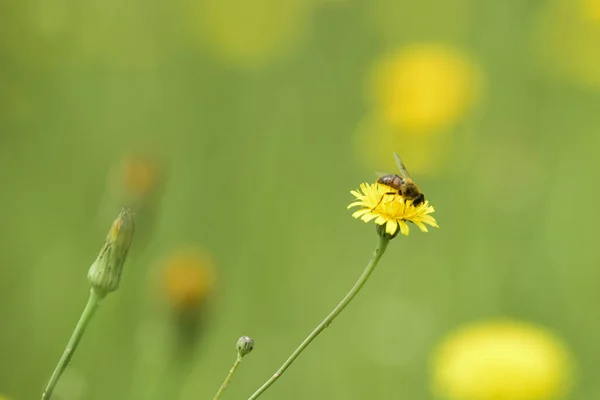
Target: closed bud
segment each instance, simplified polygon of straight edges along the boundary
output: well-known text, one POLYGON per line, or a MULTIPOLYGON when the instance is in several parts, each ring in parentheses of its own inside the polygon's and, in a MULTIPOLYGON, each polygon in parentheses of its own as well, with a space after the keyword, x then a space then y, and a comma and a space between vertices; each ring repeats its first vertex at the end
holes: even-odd
POLYGON ((238 339, 237 344, 238 357, 243 357, 250 353, 253 349, 254 347, 254 343, 253 339, 247 336, 243 336, 238 339))
POLYGON ((132 212, 128 209, 123 209, 120 214, 114 222, 107 236, 105 243, 96 259, 90 268, 88 274, 88 279, 94 289, 101 293, 107 294, 118 289, 121 277, 123 266, 129 250, 134 231, 134 221, 132 212))

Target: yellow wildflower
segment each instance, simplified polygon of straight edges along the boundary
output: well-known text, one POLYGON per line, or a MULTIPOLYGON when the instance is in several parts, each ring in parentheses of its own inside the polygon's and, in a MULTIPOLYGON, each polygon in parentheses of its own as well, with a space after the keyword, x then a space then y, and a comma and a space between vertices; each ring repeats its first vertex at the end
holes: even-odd
POLYGON ((462 328, 444 341, 435 354, 433 366, 433 382, 436 392, 441 398, 455 400, 539 400, 560 398, 566 391, 571 380, 570 358, 566 349, 560 341, 549 332, 544 329, 528 323, 508 320, 500 320, 476 324, 462 328))
POLYGON ((164 289, 168 301, 174 309, 183 310, 187 310, 197 308, 203 304, 213 288, 215 279, 214 272, 214 264, 210 255, 206 251, 193 247, 189 248, 183 248, 176 250, 170 258, 166 262, 164 270, 164 289))
POLYGON ((471 61, 461 52, 451 47, 439 44, 420 44, 410 46, 385 57, 374 68, 372 93, 376 108, 392 126, 410 133, 428 133, 449 127, 465 114, 477 97, 479 86, 479 71, 471 61))
POLYGON ((438 227, 435 218, 430 215, 434 210, 427 200, 415 207, 410 200, 406 200, 397 193, 390 193, 394 190, 385 185, 377 183, 371 184, 362 183, 358 191, 351 191, 351 194, 356 197, 356 201, 350 204, 347 208, 357 207, 361 207, 351 215, 355 218, 359 218, 365 222, 375 220, 375 223, 382 226, 385 225, 385 231, 390 235, 395 235, 399 229, 403 235, 409 235, 409 227, 407 222, 411 222, 417 225, 421 231, 426 232, 428 231, 426 224, 434 227, 438 227))

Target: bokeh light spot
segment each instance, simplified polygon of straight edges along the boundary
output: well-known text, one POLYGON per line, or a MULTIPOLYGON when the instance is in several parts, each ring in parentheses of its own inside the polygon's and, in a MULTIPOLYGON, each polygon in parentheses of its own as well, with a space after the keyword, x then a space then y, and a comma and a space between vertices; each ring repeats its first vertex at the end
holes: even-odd
POLYGON ((480 86, 480 73, 472 61, 459 50, 440 44, 415 44, 386 55, 383 59, 379 60, 374 67, 370 89, 374 106, 391 125, 406 132, 419 133, 428 133, 447 128, 457 122, 473 104, 477 98, 480 86))
POLYGON ((571 382, 571 358, 565 345, 548 330, 532 324, 510 320, 493 320, 463 327, 447 337, 436 351, 433 366, 433 380, 434 390, 441 398, 455 400, 540 400, 560 398, 567 390, 571 382))

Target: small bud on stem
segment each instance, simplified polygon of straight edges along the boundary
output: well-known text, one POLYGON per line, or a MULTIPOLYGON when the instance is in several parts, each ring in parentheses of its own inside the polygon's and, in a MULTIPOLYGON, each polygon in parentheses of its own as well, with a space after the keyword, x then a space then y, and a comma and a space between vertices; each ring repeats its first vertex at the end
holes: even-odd
POLYGON ((105 243, 96 259, 90 268, 88 274, 88 279, 92 285, 88 302, 81 315, 64 352, 58 363, 42 396, 42 400, 49 400, 59 379, 69 363, 86 329, 101 301, 107 294, 114 291, 118 288, 123 267, 131 242, 134 230, 133 214, 127 209, 123 209, 113 224, 107 236, 105 243))
POLYGON ((133 215, 129 209, 123 209, 120 214, 114 222, 107 236, 105 243, 96 259, 88 271, 88 279, 94 289, 102 293, 109 293, 118 289, 120 283, 123 266, 129 250, 135 228, 133 215))
POLYGON ((213 399, 214 400, 218 400, 228 385, 240 364, 244 356, 248 354, 252 351, 254 347, 254 343, 253 339, 247 336, 243 336, 238 339, 236 344, 237 352, 237 358, 224 381, 213 399))
POLYGON ((243 357, 250 353, 253 349, 254 347, 254 343, 253 339, 247 336, 243 336, 238 339, 237 344, 238 356, 243 357))

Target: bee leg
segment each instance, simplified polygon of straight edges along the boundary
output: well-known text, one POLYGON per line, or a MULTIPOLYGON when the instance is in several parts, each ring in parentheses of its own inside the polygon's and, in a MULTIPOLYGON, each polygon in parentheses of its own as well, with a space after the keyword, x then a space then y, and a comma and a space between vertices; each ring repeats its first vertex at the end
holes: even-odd
POLYGON ((395 192, 385 192, 387 193, 383 193, 380 199, 377 204, 370 210, 373 211, 381 204, 383 200, 386 195, 394 195, 397 193, 395 192))

